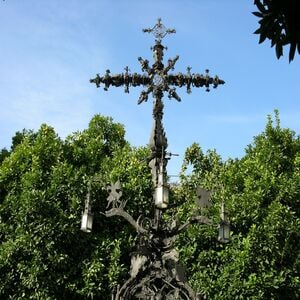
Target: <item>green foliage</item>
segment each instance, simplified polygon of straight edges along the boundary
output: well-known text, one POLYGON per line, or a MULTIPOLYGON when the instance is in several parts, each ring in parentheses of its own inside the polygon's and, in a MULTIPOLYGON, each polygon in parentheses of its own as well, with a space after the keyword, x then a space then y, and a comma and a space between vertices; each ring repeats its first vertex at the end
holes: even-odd
POLYGON ((256 16, 260 18, 259 22, 260 26, 254 33, 260 35, 259 43, 264 42, 267 38, 271 40, 271 47, 275 46, 276 54, 277 58, 280 58, 283 54, 283 47, 286 45, 290 45, 289 56, 290 63, 294 58, 297 47, 300 55, 300 18, 297 0, 254 0, 254 3, 259 11, 252 13, 256 16))
POLYGON ((3 148, 0 153, 0 163, 7 157, 9 156, 10 152, 5 148, 3 148))
POLYGON ((290 129, 281 129, 278 112, 275 112, 275 125, 269 115, 265 131, 254 139, 254 143, 247 147, 245 156, 239 160, 232 160, 222 163, 217 155, 210 150, 205 156, 198 145, 194 144, 187 151, 183 171, 189 162, 193 169, 189 175, 182 173, 182 190, 180 194, 185 198, 189 189, 194 189, 199 185, 213 191, 212 198, 213 205, 210 213, 217 222, 218 207, 223 197, 230 214, 232 241, 227 246, 218 245, 215 237, 217 229, 211 230, 203 229, 191 231, 182 237, 179 245, 183 259, 191 268, 191 282, 194 287, 208 295, 209 299, 298 299, 300 291, 299 265, 300 261, 299 207, 300 199, 300 175, 299 168, 300 146, 300 140, 290 129))
POLYGON ((5 148, 2 149, 0 153, 0 163, 7 157, 9 156, 12 151, 14 151, 17 146, 22 143, 22 142, 25 138, 31 141, 32 143, 34 140, 36 135, 32 130, 28 130, 24 129, 22 131, 18 131, 13 137, 12 139, 12 143, 10 151, 5 148))
MULTIPOLYGON (((93 118, 86 130, 72 134, 63 142, 50 126, 42 125, 38 132, 27 131, 17 139, 14 146, 0 165, 0 299, 109 299, 112 291, 127 278, 130 256, 135 239, 135 233, 130 225, 121 218, 107 218, 102 215, 107 205, 107 184, 118 180, 122 181, 123 197, 127 200, 126 209, 136 220, 140 214, 152 217, 152 183, 150 171, 146 161, 150 151, 146 148, 133 148, 124 140, 124 128, 110 119, 98 115, 93 118), (84 200, 89 183, 91 187, 92 204, 95 215, 92 235, 84 233, 79 230, 84 200)), ((187 267, 187 274, 193 288, 207 295, 209 299, 298 299, 300 288, 299 270, 300 266, 300 220, 300 139, 290 130, 280 128, 279 114, 275 111, 275 121, 269 116, 265 130, 248 146, 244 158, 224 161, 214 150, 204 153, 197 143, 187 149, 180 178, 180 184, 171 188, 171 202, 179 205, 167 218, 174 214, 181 223, 200 211, 195 203, 196 197, 195 191, 198 186, 211 190, 212 206, 201 213, 211 218, 216 226, 193 225, 177 239, 176 245, 180 253, 180 259, 187 267), (222 200, 230 213, 232 237, 230 244, 223 245, 217 242, 217 225, 220 220, 219 213, 222 200)))
POLYGON ((97 115, 91 121, 87 130, 72 134, 63 142, 50 126, 42 125, 38 132, 18 135, 11 152, 0 164, 0 219, 0 299, 108 299, 113 288, 127 276, 129 252, 133 244, 133 229, 120 218, 107 219, 99 213, 106 209, 106 185, 112 181, 119 179, 124 183, 124 193, 126 197, 128 210, 135 211, 140 202, 144 207, 144 212, 149 213, 152 209, 147 198, 151 193, 151 178, 145 159, 148 154, 146 149, 132 149, 124 139, 124 128, 110 119, 97 115), (80 232, 80 220, 89 181, 91 182, 93 203, 93 209, 95 213, 94 232, 90 235, 80 232))

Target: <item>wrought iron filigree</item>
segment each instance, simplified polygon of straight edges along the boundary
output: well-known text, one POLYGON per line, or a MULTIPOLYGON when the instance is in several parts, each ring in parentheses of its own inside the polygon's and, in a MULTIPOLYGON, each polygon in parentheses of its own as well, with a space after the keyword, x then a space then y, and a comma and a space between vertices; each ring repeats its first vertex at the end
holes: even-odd
POLYGON ((197 203, 201 209, 211 208, 210 196, 211 192, 207 190, 200 187, 199 186, 196 190, 197 198, 197 203))
MULTIPOLYGON (((184 269, 179 262, 179 254, 174 245, 175 240, 177 235, 185 230, 191 225, 196 223, 201 224, 212 225, 212 221, 206 217, 202 216, 195 216, 190 218, 183 224, 178 224, 173 220, 169 223, 161 219, 158 225, 155 219, 141 218, 135 221, 125 210, 124 206, 118 207, 113 207, 105 213, 106 217, 121 216, 125 219, 136 229, 138 236, 136 249, 131 255, 130 278, 118 289, 114 298, 115 300, 136 299, 197 299, 201 299, 200 295, 196 296, 193 290, 188 285, 184 269)), ((111 189, 108 198, 109 203, 112 199, 118 199, 115 196, 115 189, 111 189)), ((120 188, 119 183, 116 187, 120 188)))
MULTIPOLYGON (((181 87, 186 86, 187 94, 192 92, 192 87, 205 87, 206 91, 209 92, 211 87, 216 88, 221 84, 226 83, 217 76, 213 77, 209 77, 209 70, 205 70, 205 74, 191 73, 191 67, 187 67, 187 73, 185 74, 180 72, 175 74, 168 74, 168 72, 174 68, 175 64, 179 57, 177 56, 172 60, 170 58, 166 67, 158 60, 150 68, 147 60, 139 59, 142 71, 146 70, 148 74, 143 74, 141 75, 136 73, 130 74, 128 68, 125 68, 125 73, 113 75, 110 75, 110 70, 107 70, 104 76, 96 75, 96 77, 90 80, 91 83, 95 83, 97 87, 100 87, 102 83, 106 92, 110 86, 117 86, 115 87, 124 86, 125 93, 129 93, 129 87, 143 86, 148 89, 142 91, 138 100, 138 104, 145 102, 147 102, 149 94, 152 94, 154 98, 162 96, 164 92, 168 92, 168 98, 177 100, 178 101, 182 101, 176 91, 176 87, 181 87)), ((154 48, 158 48, 159 51, 162 51, 162 45, 156 44, 154 48)))
POLYGON ((111 205, 113 208, 120 207, 125 207, 125 205, 120 199, 122 196, 122 192, 121 185, 119 181, 115 182, 115 183, 108 186, 107 185, 107 190, 109 193, 109 195, 107 199, 108 203, 106 208, 109 208, 111 205))
MULTIPOLYGON (((124 86, 124 92, 128 93, 130 87, 141 86, 145 87, 138 100, 138 104, 148 101, 149 95, 153 95, 153 125, 149 142, 149 147, 151 151, 148 161, 151 171, 154 190, 153 199, 155 206, 155 213, 153 219, 139 217, 136 221, 125 209, 126 201, 120 200, 122 194, 120 182, 116 182, 108 187, 109 192, 106 217, 120 216, 127 220, 136 230, 138 235, 136 247, 136 251, 132 253, 131 260, 130 277, 116 292, 112 299, 116 300, 143 299, 202 299, 200 295, 197 296, 187 283, 184 269, 179 262, 179 255, 174 246, 174 242, 178 234, 187 229, 190 225, 195 223, 208 225, 212 224, 211 220, 204 216, 198 215, 192 217, 183 224, 177 224, 174 220, 168 223, 162 217, 163 212, 168 208, 168 197, 169 187, 167 183, 167 173, 166 168, 169 158, 166 151, 168 144, 163 125, 163 97, 166 92, 169 99, 181 100, 176 91, 176 87, 186 87, 187 93, 191 93, 192 87, 203 87, 209 92, 211 85, 214 89, 220 84, 226 83, 217 76, 211 78, 207 69, 204 74, 191 73, 191 67, 187 67, 187 73, 170 73, 174 68, 179 56, 169 59, 165 66, 163 60, 165 47, 160 43, 167 34, 175 33, 175 29, 167 29, 161 22, 160 18, 154 27, 142 31, 153 33, 156 39, 155 44, 152 48, 154 62, 150 67, 149 60, 138 57, 143 74, 131 73, 127 66, 123 73, 114 75, 108 69, 103 77, 98 74, 90 82, 95 83, 97 87, 104 86, 104 90, 108 90, 110 86, 124 86)), ((198 189, 197 194, 200 208, 209 208, 209 195, 207 191, 198 189)))
POLYGON ((161 22, 161 18, 158 18, 157 23, 152 28, 144 29, 143 28, 143 32, 152 33, 155 37, 157 42, 161 42, 161 41, 167 34, 176 33, 176 30, 174 29, 167 29, 161 22))

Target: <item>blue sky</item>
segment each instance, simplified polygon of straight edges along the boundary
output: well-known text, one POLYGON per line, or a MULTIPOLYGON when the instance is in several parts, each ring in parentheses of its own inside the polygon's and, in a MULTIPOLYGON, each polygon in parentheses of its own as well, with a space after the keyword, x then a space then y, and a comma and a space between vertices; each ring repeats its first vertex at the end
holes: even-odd
POLYGON ((258 45, 258 37, 252 33, 257 29, 257 18, 250 13, 256 9, 251 0, 185 0, 151 0, 97 0, 67 0, 8 0, 0 2, 0 147, 10 147, 11 139, 15 132, 24 128, 37 130, 43 122, 51 125, 62 138, 75 131, 85 129, 94 114, 98 113, 108 116, 125 125, 127 138, 133 146, 147 145, 152 124, 152 101, 137 106, 137 99, 142 88, 131 88, 130 93, 125 95, 122 88, 111 87, 108 92, 89 83, 96 73, 104 74, 107 68, 113 73, 121 73, 127 65, 132 72, 141 72, 137 58, 141 56, 152 61, 151 47, 154 42, 153 36, 142 32, 142 28, 152 27, 160 16, 165 27, 177 29, 177 33, 166 37, 162 43, 169 48, 165 54, 165 60, 180 55, 174 72, 186 72, 186 66, 192 66, 192 72, 201 73, 208 67, 212 76, 217 74, 227 83, 208 93, 203 89, 193 89, 192 94, 187 94, 184 88, 176 90, 182 99, 181 104, 166 97, 164 122, 171 152, 181 154, 169 161, 169 174, 178 174, 185 148, 197 141, 203 150, 216 149, 223 159, 242 157, 246 146, 264 129, 267 115, 273 113, 274 109, 279 109, 282 126, 292 128, 298 135, 300 131, 299 71, 300 63, 299 56, 289 65, 287 49, 283 58, 277 60, 269 42, 258 45))

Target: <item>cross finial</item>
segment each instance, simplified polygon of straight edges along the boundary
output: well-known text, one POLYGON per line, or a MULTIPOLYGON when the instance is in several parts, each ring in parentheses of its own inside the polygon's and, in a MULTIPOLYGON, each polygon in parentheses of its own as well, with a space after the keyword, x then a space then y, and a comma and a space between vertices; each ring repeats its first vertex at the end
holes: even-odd
POLYGON ((174 29, 167 29, 161 22, 161 18, 158 18, 157 22, 154 27, 145 29, 143 29, 143 32, 153 33, 153 34, 155 37, 157 42, 160 43, 161 41, 167 34, 176 33, 176 30, 174 29))

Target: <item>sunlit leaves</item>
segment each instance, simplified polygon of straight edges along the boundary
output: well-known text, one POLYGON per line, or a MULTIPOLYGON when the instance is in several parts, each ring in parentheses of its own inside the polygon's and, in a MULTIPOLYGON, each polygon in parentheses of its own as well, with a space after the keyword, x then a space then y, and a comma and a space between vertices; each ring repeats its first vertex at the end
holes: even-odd
MULTIPOLYGON (((189 174, 182 174, 181 196, 191 199, 196 186, 200 185, 213 191, 212 196, 213 207, 210 213, 216 222, 218 214, 217 207, 222 197, 229 211, 232 234, 232 241, 225 246, 218 246, 213 228, 198 228, 197 232, 190 231, 184 236, 179 239, 180 243, 179 247, 183 260, 193 269, 190 274, 191 282, 195 288, 207 295, 209 299, 298 299, 300 287, 299 269, 300 245, 300 235, 299 231, 300 219, 299 201, 300 197, 299 171, 300 140, 292 130, 280 128, 279 112, 275 111, 275 122, 269 115, 265 130, 255 138, 252 144, 247 147, 245 156, 241 159, 231 160, 221 163, 217 156, 211 156, 211 152, 204 154, 198 145, 193 145, 187 150, 184 168, 188 161, 191 165, 189 174)), ((191 204, 185 204, 186 211, 192 210, 191 204)))
POLYGON ((139 204, 143 206, 145 212, 150 211, 148 199, 151 195, 151 177, 146 161, 148 153, 146 149, 132 149, 124 139, 124 127, 109 118, 97 115, 91 121, 86 130, 72 134, 64 141, 59 138, 51 127, 44 125, 36 132, 28 131, 18 134, 11 151, 0 164, 0 182, 1 198, 0 215, 1 219, 0 228, 0 299, 66 299, 109 298, 112 289, 126 276, 128 271, 124 266, 124 261, 128 262, 129 252, 133 244, 133 231, 129 224, 118 218, 111 221, 99 213, 104 212, 106 204, 106 186, 113 178, 121 178, 125 194, 128 199, 128 211, 138 211, 139 204), (94 229, 90 236, 78 231, 84 199, 89 182, 91 184, 92 204, 95 215, 94 229))
MULTIPOLYGON (((24 135, 0 165, 0 185, 1 195, 0 218, 0 299, 109 299, 111 292, 117 285, 127 279, 130 262, 130 253, 133 249, 135 233, 132 227, 121 218, 105 218, 102 214, 107 204, 107 184, 121 180, 123 196, 127 200, 126 209, 135 218, 142 214, 151 218, 153 214, 152 199, 152 182, 147 160, 150 151, 146 148, 133 148, 124 139, 124 128, 106 117, 95 116, 86 130, 72 134, 64 141, 59 138, 51 127, 44 125, 37 132, 24 135), (95 215, 93 233, 87 235, 79 231, 80 219, 85 195, 90 183, 92 205, 95 215)), ((264 132, 258 135, 247 148, 244 158, 224 161, 214 150, 204 153, 197 143, 187 149, 179 183, 170 190, 170 203, 178 205, 165 218, 175 217, 178 223, 185 222, 188 218, 201 213, 211 218, 215 225, 193 225, 177 239, 176 246, 180 254, 180 260, 186 265, 190 283, 195 289, 213 299, 298 299, 300 287, 299 269, 300 265, 299 245, 300 185, 300 139, 293 131, 281 128, 278 111, 274 119, 269 115, 264 132), (231 242, 225 246, 217 242, 217 225, 220 220, 220 204, 223 200, 228 210, 231 227, 231 242), (211 191, 211 207, 203 209, 196 204, 198 187, 211 191)))

